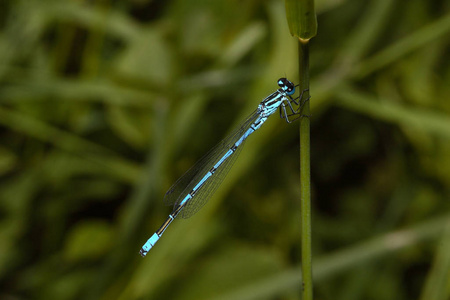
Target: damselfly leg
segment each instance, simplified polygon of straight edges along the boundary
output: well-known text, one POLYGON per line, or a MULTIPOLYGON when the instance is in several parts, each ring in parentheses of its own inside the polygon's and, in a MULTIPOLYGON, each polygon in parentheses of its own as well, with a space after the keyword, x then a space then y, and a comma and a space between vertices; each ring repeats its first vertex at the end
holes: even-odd
POLYGON ((305 104, 312 97, 305 98, 307 99, 302 99, 303 97, 304 92, 308 91, 310 89, 306 89, 301 92, 301 93, 297 98, 293 98, 289 95, 287 95, 286 101, 282 102, 279 109, 280 109, 279 114, 280 112, 280 118, 285 119, 287 123, 291 123, 303 117, 310 117, 310 115, 305 115, 301 114, 303 108, 305 104), (293 103, 298 106, 296 110, 292 105, 292 102, 293 103), (295 118, 291 118, 292 116, 296 116, 295 118))

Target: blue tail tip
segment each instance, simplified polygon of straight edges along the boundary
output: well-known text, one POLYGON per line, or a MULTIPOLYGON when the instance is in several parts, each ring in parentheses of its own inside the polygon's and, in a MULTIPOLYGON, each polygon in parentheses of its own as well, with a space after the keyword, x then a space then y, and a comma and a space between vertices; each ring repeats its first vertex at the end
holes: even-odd
POLYGON ((145 257, 145 256, 148 252, 155 244, 158 240, 159 239, 159 235, 156 233, 154 233, 147 241, 142 247, 140 251, 140 255, 143 257, 145 257))
POLYGON ((142 248, 141 248, 139 252, 142 257, 145 257, 148 252, 149 251, 147 251, 142 248))

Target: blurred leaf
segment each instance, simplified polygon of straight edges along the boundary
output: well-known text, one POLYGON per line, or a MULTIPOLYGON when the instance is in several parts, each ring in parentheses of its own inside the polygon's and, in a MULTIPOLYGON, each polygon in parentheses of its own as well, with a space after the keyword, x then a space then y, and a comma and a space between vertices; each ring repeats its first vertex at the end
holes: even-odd
POLYGON ((9 271, 13 270, 15 266, 19 263, 20 259, 20 254, 17 252, 15 247, 19 236, 23 227, 22 222, 16 218, 9 218, 7 219, 2 219, 0 222, 0 239, 3 241, 0 244, 0 278, 4 278, 8 276, 9 271))
POLYGON ((68 299, 66 300, 74 299, 75 295, 79 295, 83 293, 83 289, 87 283, 93 280, 97 280, 93 276, 92 272, 86 271, 76 271, 66 275, 55 278, 51 285, 46 286, 46 289, 41 292, 38 299, 48 299, 50 298, 62 300, 68 299))
POLYGON ((116 173, 126 177, 135 175, 138 170, 129 162, 122 159, 122 158, 112 155, 111 151, 97 144, 79 137, 71 133, 60 130, 43 122, 13 111, 0 108, 0 122, 16 130, 21 131, 33 137, 56 145, 64 150, 69 152, 82 153, 86 151, 92 151, 93 155, 86 155, 85 159, 96 161, 97 159, 97 166, 109 169, 116 173), (94 153, 101 155, 101 159, 96 158, 94 153))
POLYGON ((138 38, 140 34, 139 25, 133 20, 119 10, 106 11, 102 9, 93 7, 88 5, 84 5, 80 2, 67 1, 63 2, 55 1, 46 1, 46 5, 39 5, 37 12, 44 15, 50 20, 57 20, 61 22, 71 22, 96 30, 100 28, 105 28, 107 32, 118 36, 126 40, 132 40, 138 38))
POLYGON ((224 49, 224 52, 220 59, 221 64, 229 66, 234 64, 241 59, 254 47, 259 43, 266 33, 266 28, 262 23, 256 22, 249 25, 244 29, 242 31, 238 37, 231 43, 227 49, 224 49))
POLYGON ((426 111, 422 109, 412 108, 405 107, 395 103, 386 101, 380 102, 368 95, 366 95, 351 88, 345 87, 347 88, 342 88, 336 93, 339 98, 338 104, 346 107, 346 108, 370 115, 372 117, 386 121, 394 122, 406 126, 411 127, 415 130, 425 130, 429 132, 440 136, 444 138, 450 138, 450 117, 446 114, 439 112, 426 111))
POLYGON ((113 128, 117 134, 121 136, 123 140, 134 147, 138 149, 142 149, 146 146, 148 141, 148 137, 150 133, 150 112, 141 110, 138 112, 115 106, 109 106, 108 115, 112 130, 113 128))
POLYGON ((99 257, 110 251, 110 247, 112 244, 114 236, 114 232, 110 224, 103 221, 98 221, 84 221, 74 226, 67 236, 64 252, 65 258, 72 263, 74 263, 85 260, 91 260, 99 257))
POLYGON ((372 0, 368 5, 360 19, 359 22, 352 32, 349 38, 345 39, 345 43, 341 49, 339 49, 339 53, 335 60, 336 63, 340 65, 341 68, 348 68, 356 62, 360 61, 368 51, 376 43, 378 38, 385 26, 387 26, 387 21, 393 8, 395 1, 391 0, 372 0))
POLYGON ((17 156, 6 148, 0 147, 0 176, 8 172, 12 169, 13 169, 16 164, 17 160, 17 156))
POLYGON ((148 81, 157 86, 166 86, 170 84, 175 68, 174 60, 171 51, 163 37, 159 31, 153 28, 147 28, 146 30, 141 32, 139 37, 134 40, 117 60, 115 63, 117 72, 122 76, 126 76, 139 82, 144 81, 148 81))
POLYGON ((446 227, 443 232, 442 240, 438 244, 438 250, 435 256, 434 262, 432 267, 430 271, 420 299, 425 300, 444 300, 449 298, 450 294, 450 233, 450 220, 449 220, 446 227))
POLYGON ((185 284, 181 284, 176 291, 177 296, 173 299, 210 299, 218 295, 232 291, 240 287, 256 282, 261 278, 273 273, 281 270, 283 265, 276 253, 272 253, 266 250, 252 247, 247 248, 237 245, 236 246, 222 249, 221 252, 208 259, 203 260, 196 270, 192 270, 190 273, 195 276, 185 284), (215 280, 219 277, 223 279, 219 281, 215 280))
POLYGON ((14 84, 4 87, 0 90, 0 103, 19 103, 50 102, 59 102, 63 100, 72 101, 75 105, 77 102, 86 103, 96 102, 121 106, 141 107, 147 108, 152 106, 155 94, 147 90, 138 89, 134 87, 121 86, 116 83, 109 80, 82 80, 60 79, 54 78, 37 72, 33 81, 23 81, 20 79, 24 74, 21 72, 12 72, 12 78, 17 80, 14 84))
POLYGON ((408 53, 419 48, 425 46, 430 42, 449 32, 450 30, 450 14, 448 14, 428 24, 419 30, 415 31, 409 35, 389 46, 370 58, 365 60, 354 69, 356 76, 360 78, 365 76, 393 62, 408 53))

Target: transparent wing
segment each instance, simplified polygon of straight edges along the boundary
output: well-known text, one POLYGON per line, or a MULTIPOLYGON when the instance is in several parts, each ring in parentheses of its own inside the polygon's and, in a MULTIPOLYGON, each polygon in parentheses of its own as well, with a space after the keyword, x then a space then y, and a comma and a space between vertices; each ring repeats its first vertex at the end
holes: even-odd
MULTIPOLYGON (((188 218, 193 215, 205 205, 208 200, 214 193, 223 181, 236 160, 240 153, 243 147, 245 140, 244 140, 241 145, 237 148, 233 154, 224 161, 222 165, 218 168, 214 174, 200 189, 195 195, 193 199, 187 203, 183 209, 180 214, 182 218, 188 218)), ((207 173, 210 168, 206 170, 207 173)), ((231 147, 234 143, 229 146, 231 147)))
MULTIPOLYGON (((174 208, 178 206, 185 197, 206 174, 241 137, 244 134, 259 115, 256 110, 251 115, 234 130, 223 140, 213 148, 190 169, 184 175, 178 179, 165 195, 164 202, 167 205, 174 205, 174 208)), ((193 198, 188 202, 180 213, 183 218, 188 218, 197 212, 200 208, 204 206, 209 198, 216 190, 222 182, 241 151, 245 140, 235 151, 232 155, 225 160, 216 171, 204 184, 197 192, 193 198)))

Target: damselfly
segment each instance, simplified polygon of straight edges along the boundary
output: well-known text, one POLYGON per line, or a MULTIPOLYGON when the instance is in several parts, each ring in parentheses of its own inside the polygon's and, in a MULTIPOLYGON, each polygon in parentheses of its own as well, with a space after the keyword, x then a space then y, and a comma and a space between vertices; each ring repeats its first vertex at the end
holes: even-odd
POLYGON ((302 101, 303 91, 299 97, 294 99, 292 96, 295 92, 295 88, 294 84, 285 78, 280 78, 277 82, 280 88, 262 101, 256 110, 247 117, 243 123, 226 138, 211 150, 180 178, 175 183, 165 194, 164 201, 167 205, 173 205, 173 211, 162 225, 147 241, 140 250, 140 255, 145 256, 149 250, 153 247, 173 220, 180 214, 183 218, 187 218, 195 214, 205 204, 208 199, 216 190, 223 180, 239 154, 247 137, 262 126, 269 116, 273 114, 279 109, 280 117, 284 119, 289 123, 302 117, 301 113, 304 103, 310 99, 302 101), (292 103, 299 107, 294 110, 292 103))

